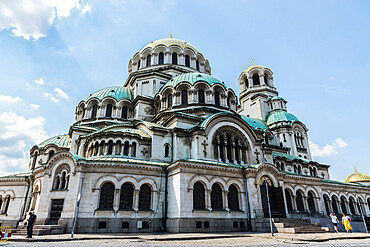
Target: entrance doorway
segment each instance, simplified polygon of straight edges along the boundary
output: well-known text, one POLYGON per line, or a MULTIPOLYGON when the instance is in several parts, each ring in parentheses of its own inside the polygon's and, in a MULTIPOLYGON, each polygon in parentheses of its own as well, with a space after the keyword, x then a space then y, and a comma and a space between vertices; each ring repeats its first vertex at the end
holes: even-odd
POLYGON ((58 223, 59 218, 60 220, 62 210, 63 210, 64 199, 53 199, 52 202, 50 216, 49 221, 48 219, 48 224, 51 225, 57 225, 58 223))
POLYGON ((283 192, 281 187, 274 187, 271 180, 267 176, 263 176, 260 180, 260 188, 262 204, 263 213, 265 218, 269 218, 270 217, 268 201, 270 202, 271 217, 274 218, 284 218, 286 217, 284 200, 283 192))

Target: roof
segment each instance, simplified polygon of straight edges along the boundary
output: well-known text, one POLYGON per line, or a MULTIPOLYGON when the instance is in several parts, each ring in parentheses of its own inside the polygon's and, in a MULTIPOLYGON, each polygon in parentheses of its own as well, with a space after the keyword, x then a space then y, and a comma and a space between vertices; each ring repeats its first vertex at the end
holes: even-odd
POLYGON ((299 121, 299 119, 294 115, 285 111, 274 111, 268 116, 266 121, 268 126, 269 125, 279 122, 290 122, 291 124, 297 121, 299 121))
POLYGON ((32 175, 32 172, 25 172, 23 173, 13 174, 2 176, 0 178, 21 178, 28 177, 32 175))
POLYGON ((177 46, 181 47, 183 49, 188 48, 192 50, 196 53, 199 53, 199 51, 192 45, 185 41, 179 39, 173 38, 163 38, 165 39, 161 39, 153 41, 145 46, 140 52, 141 52, 147 48, 149 47, 153 49, 158 46, 161 45, 163 45, 167 47, 174 46, 174 45, 177 46))
POLYGON ((99 133, 108 132, 125 133, 129 134, 133 134, 138 135, 145 138, 151 138, 151 137, 148 133, 141 129, 137 129, 130 127, 129 127, 124 124, 115 124, 103 128, 94 132, 82 135, 85 137, 91 136, 99 133))
POLYGON ((38 145, 39 148, 43 148, 48 145, 51 144, 53 144, 59 147, 65 148, 69 148, 71 143, 71 141, 70 137, 66 134, 62 135, 60 135, 52 137, 42 142, 38 145))
POLYGON ((267 124, 263 121, 262 120, 249 117, 242 115, 239 116, 249 125, 254 129, 259 129, 264 131, 268 129, 268 128, 267 124))
POLYGON ((182 82, 187 82, 193 85, 197 82, 201 81, 206 82, 210 85, 212 86, 214 84, 219 84, 226 88, 228 87, 223 83, 223 82, 216 78, 210 75, 202 73, 197 72, 194 72, 190 73, 185 73, 178 76, 170 80, 164 85, 160 91, 161 92, 166 86, 175 87, 182 82))
POLYGON ((266 68, 267 67, 265 67, 261 65, 252 65, 248 67, 244 70, 247 72, 251 71, 253 69, 258 68, 262 70, 266 68))
POLYGON ((355 183, 360 182, 370 182, 370 176, 366 175, 367 174, 358 173, 356 167, 355 169, 355 173, 350 175, 346 180, 345 182, 355 183))
POLYGON ((297 156, 287 154, 276 152, 272 152, 273 157, 282 157, 292 161, 297 160, 307 163, 311 163, 312 162, 317 163, 321 165, 328 166, 328 165, 316 162, 316 161, 311 160, 307 159, 297 156))
POLYGON ((113 87, 108 87, 100 90, 92 94, 88 97, 86 101, 87 101, 92 98, 97 98, 100 100, 107 97, 112 97, 116 99, 117 100, 126 99, 132 101, 134 98, 133 94, 130 88, 125 87, 121 86, 111 86, 113 87))
POLYGON ((268 100, 268 101, 275 100, 281 100, 285 101, 282 97, 276 96, 273 97, 269 99, 268 100))
POLYGON ((370 187, 370 186, 361 184, 359 183, 345 182, 333 180, 325 179, 321 182, 328 183, 337 184, 346 185, 350 185, 361 186, 370 187))

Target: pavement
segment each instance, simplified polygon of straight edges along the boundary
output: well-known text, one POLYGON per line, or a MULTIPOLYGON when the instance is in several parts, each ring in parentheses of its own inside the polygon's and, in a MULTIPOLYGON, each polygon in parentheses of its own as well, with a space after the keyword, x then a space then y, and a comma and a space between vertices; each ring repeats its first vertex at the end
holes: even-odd
POLYGON ((308 243, 316 243, 337 240, 366 239, 370 239, 370 234, 364 233, 329 233, 307 234, 297 234, 275 233, 273 237, 272 235, 267 233, 254 233, 239 232, 235 233, 184 233, 178 234, 162 233, 152 234, 154 233, 146 234, 139 234, 135 233, 123 234, 75 234, 73 238, 68 234, 49 235, 35 236, 31 239, 25 238, 25 235, 13 235, 9 240, 9 242, 59 242, 70 241, 93 240, 126 240, 149 241, 175 241, 198 240, 218 239, 237 238, 251 238, 284 240, 293 242, 308 243))

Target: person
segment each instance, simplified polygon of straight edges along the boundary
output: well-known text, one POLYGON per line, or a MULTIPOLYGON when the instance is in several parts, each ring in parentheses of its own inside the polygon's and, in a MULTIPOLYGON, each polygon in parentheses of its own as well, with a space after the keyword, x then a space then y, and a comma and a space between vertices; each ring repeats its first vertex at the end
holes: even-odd
POLYGON ((32 234, 34 223, 36 222, 36 218, 37 218, 35 214, 33 212, 29 212, 29 216, 27 226, 27 237, 25 238, 32 238, 32 234))
POLYGON ((338 228, 337 226, 339 222, 338 218, 333 214, 333 213, 332 211, 330 215, 334 228, 336 233, 338 233, 338 228))
POLYGON ((351 222, 350 224, 351 219, 350 217, 345 215, 344 213, 342 217, 342 222, 345 227, 345 228, 347 232, 347 233, 352 232, 351 222))

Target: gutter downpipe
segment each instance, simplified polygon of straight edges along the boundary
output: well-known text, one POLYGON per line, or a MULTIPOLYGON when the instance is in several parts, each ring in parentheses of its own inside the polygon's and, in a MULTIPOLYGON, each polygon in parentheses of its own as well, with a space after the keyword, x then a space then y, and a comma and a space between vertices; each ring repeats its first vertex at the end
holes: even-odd
POLYGON ((251 228, 251 222, 250 211, 250 207, 248 193, 248 189, 246 177, 245 168, 246 167, 242 167, 243 179, 244 183, 246 200, 247 212, 247 225, 248 231, 249 231, 253 230, 251 228))
POLYGON ((73 238, 75 230, 78 217, 78 215, 80 204, 81 196, 83 185, 84 178, 82 177, 80 181, 80 186, 78 194, 76 200, 76 205, 77 207, 75 209, 75 216, 73 224, 73 226, 71 234, 71 238, 73 238))
MULTIPOLYGON (((19 223, 19 222, 23 220, 24 218, 24 214, 27 202, 28 196, 30 189, 31 183, 26 175, 25 178, 24 176, 26 183, 27 181, 27 190, 25 195, 25 199, 24 203, 22 207, 21 213, 19 219, 17 223, 17 228, 19 223)), ((31 176, 32 178, 32 175, 31 176)))

